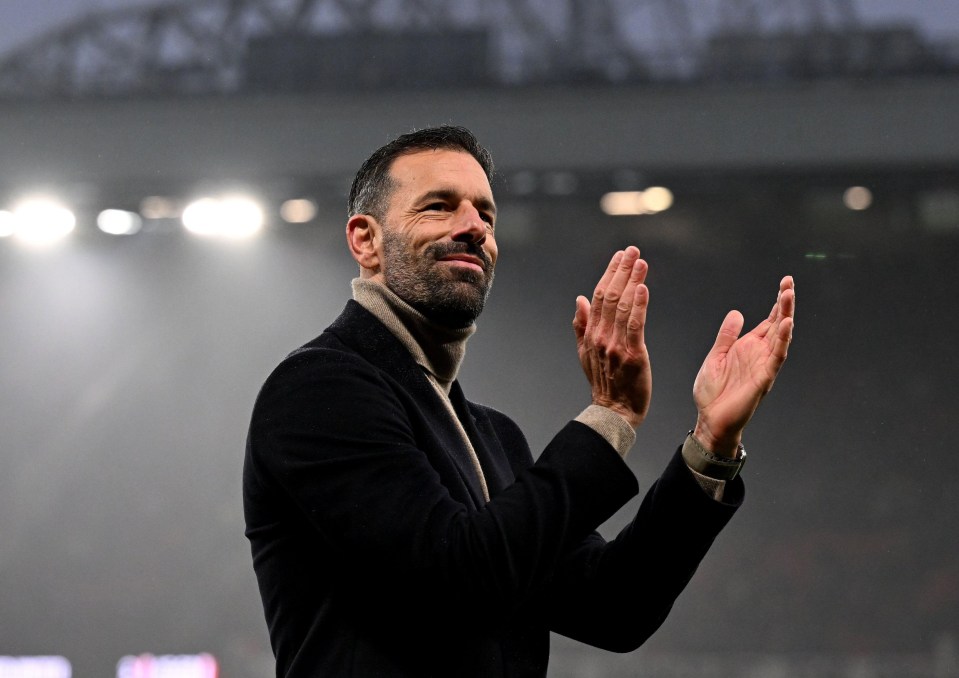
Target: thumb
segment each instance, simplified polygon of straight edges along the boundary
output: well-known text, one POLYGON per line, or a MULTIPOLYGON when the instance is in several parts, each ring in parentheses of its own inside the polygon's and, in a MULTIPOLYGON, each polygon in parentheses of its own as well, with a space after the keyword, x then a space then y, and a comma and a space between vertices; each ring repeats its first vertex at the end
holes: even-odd
POLYGON ((576 306, 573 321, 573 327, 578 344, 581 342, 585 334, 590 308, 590 302, 583 296, 581 295, 576 298, 576 306))
POLYGON ((722 323, 713 346, 710 353, 719 353, 724 354, 728 351, 738 338, 742 330, 744 323, 743 315, 738 310, 732 310, 727 314, 722 323))

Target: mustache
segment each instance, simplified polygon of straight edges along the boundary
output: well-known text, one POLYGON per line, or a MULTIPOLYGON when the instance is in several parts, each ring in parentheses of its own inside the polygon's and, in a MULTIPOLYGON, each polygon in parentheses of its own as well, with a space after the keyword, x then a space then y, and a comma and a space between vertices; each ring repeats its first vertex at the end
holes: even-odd
POLYGON ((484 271, 489 271, 492 264, 490 257, 480 244, 476 243, 456 242, 448 242, 446 243, 439 242, 431 244, 427 249, 428 253, 437 260, 447 256, 458 254, 465 254, 476 257, 481 260, 484 271))

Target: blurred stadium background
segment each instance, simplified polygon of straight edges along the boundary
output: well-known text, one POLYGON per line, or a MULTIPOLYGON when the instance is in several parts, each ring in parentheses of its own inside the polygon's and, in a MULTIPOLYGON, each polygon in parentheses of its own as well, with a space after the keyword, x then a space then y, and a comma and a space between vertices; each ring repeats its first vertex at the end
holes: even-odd
MULTIPOLYGON (((536 450, 587 402, 570 329, 575 294, 588 293, 613 250, 636 243, 651 264, 650 344, 656 384, 652 410, 629 461, 645 490, 693 422, 691 382, 726 310, 739 307, 750 326, 765 316, 782 274, 796 276, 799 304, 795 346, 782 376, 748 432, 747 499, 658 634, 634 654, 613 656, 555 636, 550 677, 955 678, 959 675, 959 473, 956 469, 959 196, 959 37, 870 17, 866 0, 198 0, 95 11, 0 53, 0 383, 0 676, 270 676, 272 660, 243 529, 239 484, 246 425, 257 388, 283 354, 319 333, 344 304, 355 269, 344 247, 345 198, 353 170, 379 144, 412 128, 452 122, 472 128, 495 155, 501 256, 496 285, 460 378, 468 395, 514 415, 536 450)), ((630 516, 631 504, 602 528, 610 537, 630 516)))

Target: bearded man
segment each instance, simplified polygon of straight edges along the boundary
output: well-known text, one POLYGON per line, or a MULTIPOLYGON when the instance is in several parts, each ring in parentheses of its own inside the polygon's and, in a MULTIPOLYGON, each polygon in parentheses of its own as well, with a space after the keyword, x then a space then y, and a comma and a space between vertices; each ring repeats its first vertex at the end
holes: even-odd
POLYGON ((624 460, 648 411, 652 377, 644 337, 649 291, 644 282, 649 267, 633 245, 615 253, 590 298, 577 297, 573 322, 579 358, 590 386, 591 402, 534 458, 518 426, 504 414, 466 399, 456 377, 467 341, 486 302, 498 256, 491 156, 467 129, 447 126, 407 133, 374 152, 357 173, 351 192, 345 239, 360 270, 345 310, 320 336, 288 355, 268 378, 257 398, 249 431, 243 478, 245 521, 279 677, 298 678, 325 676, 444 678, 545 677, 551 631, 618 653, 636 649, 660 626, 713 541, 744 499, 742 432, 784 363, 792 335, 795 298, 792 278, 784 277, 769 317, 742 337, 743 317, 730 311, 693 387, 699 418, 645 497, 633 520, 611 541, 595 530, 638 492, 638 482, 624 460))

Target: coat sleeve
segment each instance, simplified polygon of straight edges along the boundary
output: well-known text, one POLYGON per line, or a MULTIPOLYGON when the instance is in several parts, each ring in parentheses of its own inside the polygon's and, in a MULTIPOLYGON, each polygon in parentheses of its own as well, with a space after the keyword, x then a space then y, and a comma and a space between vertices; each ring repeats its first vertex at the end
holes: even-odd
POLYGON ((543 608, 547 610, 548 624, 554 631, 585 643, 613 651, 624 652, 636 649, 661 626, 676 599, 688 583, 716 537, 742 503, 745 488, 741 477, 727 483, 724 502, 718 502, 708 496, 696 482, 677 450, 659 479, 652 484, 632 521, 612 540, 607 542, 597 533, 591 534, 570 550, 542 593, 543 608))
MULTIPOLYGON (((533 464, 518 475, 514 483, 477 512, 454 499, 425 455, 410 424, 409 403, 395 382, 354 354, 327 348, 302 351, 283 362, 265 384, 253 410, 244 483, 248 512, 248 534, 254 542, 269 531, 268 519, 259 520, 261 502, 279 497, 302 516, 310 532, 302 536, 353 578, 366 580, 366 594, 379 610, 401 610, 413 604, 421 611, 434 608, 438 619, 453 610, 476 610, 478 622, 487 614, 502 618, 541 588, 567 553, 638 491, 634 474, 594 431, 573 421, 566 425, 533 464)), ((260 553, 268 553, 271 546, 261 544, 260 553)))

